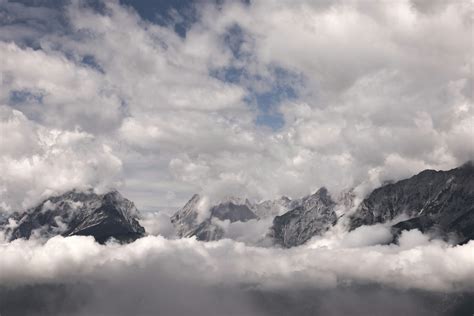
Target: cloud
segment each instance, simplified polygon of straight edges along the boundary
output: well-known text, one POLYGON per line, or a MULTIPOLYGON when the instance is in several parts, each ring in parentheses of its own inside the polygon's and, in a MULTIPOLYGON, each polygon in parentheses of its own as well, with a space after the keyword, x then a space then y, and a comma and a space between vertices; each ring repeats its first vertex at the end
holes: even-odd
MULTIPOLYGON (((325 3, 318 5, 302 2, 297 5, 271 2, 240 5, 233 3, 224 4, 220 10, 204 9, 202 23, 217 35, 225 34, 228 27, 237 24, 245 35, 242 39, 249 49, 244 59, 240 59, 246 72, 254 71, 263 77, 276 65, 305 79, 292 84, 298 94, 296 100, 283 102, 278 106, 286 121, 283 128, 264 141, 259 152, 264 157, 257 159, 248 154, 239 158, 239 167, 232 170, 229 162, 223 172, 210 181, 220 183, 223 175, 230 175, 254 192, 253 181, 268 189, 260 189, 258 194, 265 196, 279 194, 302 195, 305 189, 294 184, 298 180, 307 188, 325 185, 335 189, 358 184, 377 174, 370 183, 371 188, 388 179, 397 180, 426 168, 450 168, 472 158, 471 146, 464 152, 455 150, 451 136, 462 132, 461 138, 470 143, 472 136, 460 131, 459 123, 472 118, 472 95, 462 93, 463 88, 469 90, 472 73, 465 67, 472 63, 470 43, 471 37, 468 17, 469 7, 465 2, 453 3, 443 6, 432 15, 420 14, 408 0, 394 3, 325 3), (260 159, 265 161, 265 166, 254 167, 260 159), (439 30, 434 38, 430 35, 434 30, 439 30), (462 117, 456 115, 462 109, 462 117), (295 180, 288 180, 290 174, 295 180)), ((193 161, 205 159, 206 165, 213 164, 212 169, 220 170, 218 151, 211 158, 199 157, 193 161)))
POLYGON ((166 238, 176 238, 176 232, 174 227, 170 220, 170 216, 163 211, 155 212, 143 212, 140 216, 139 223, 144 227, 147 234, 152 235, 158 235, 162 236, 166 238))
POLYGON ((258 288, 267 289, 297 288, 311 286, 323 288, 333 288, 345 282, 360 282, 379 283, 398 288, 444 291, 472 290, 473 281, 472 276, 472 242, 461 246, 450 246, 440 241, 428 241, 416 230, 402 233, 400 245, 371 245, 367 243, 349 244, 343 243, 337 247, 319 246, 302 246, 290 249, 251 247, 239 242, 226 239, 215 242, 199 242, 194 239, 167 240, 160 236, 144 237, 129 245, 108 244, 104 246, 96 243, 90 237, 54 237, 46 242, 18 240, 2 245, 2 285, 65 280, 74 281, 81 277, 104 278, 120 277, 122 272, 138 264, 144 271, 171 274, 175 279, 206 284, 255 284, 258 288), (354 262, 365 263, 355 267, 354 262), (24 260, 30 260, 30 265, 24 260), (105 272, 109 267, 111 272, 105 272))
POLYGON ((465 89, 469 90, 472 74, 465 66, 472 64, 471 49, 467 44, 471 41, 468 16, 469 6, 463 2, 447 4, 431 15, 420 14, 408 0, 395 3, 326 3, 319 5, 302 2, 298 5, 271 2, 246 5, 225 2, 218 11, 205 6, 200 23, 196 28, 202 29, 202 25, 217 37, 226 36, 229 28, 237 24, 244 35, 240 37, 246 49, 244 57, 236 57, 245 74, 239 83, 245 86, 250 82, 257 84, 262 76, 270 86, 275 83, 268 77, 275 65, 304 79, 288 83, 297 93, 295 100, 283 100, 278 107, 285 120, 284 126, 270 135, 254 130, 255 140, 253 153, 236 150, 230 155, 216 147, 211 156, 201 155, 189 157, 188 166, 174 172, 179 176, 193 178, 193 165, 205 166, 213 171, 197 177, 200 186, 218 196, 226 194, 218 191, 236 192, 261 197, 274 197, 279 195, 302 196, 324 185, 335 191, 352 186, 361 186, 356 192, 365 192, 388 180, 398 180, 427 168, 445 169, 454 167, 473 157, 472 146, 457 147, 455 138, 470 143, 472 129, 463 129, 473 116, 472 95, 462 93, 465 89), (429 40, 433 30, 440 30, 436 37, 429 40), (454 16, 459 16, 454 23, 450 22, 454 16))
MULTIPOLYGON (((111 150, 123 165, 119 176, 124 179, 122 191, 141 208, 153 209, 158 207, 183 205, 195 191, 217 199, 223 196, 242 195, 261 200, 286 195, 297 198, 326 185, 335 194, 346 187, 358 186, 356 192, 362 195, 387 180, 397 180, 427 168, 449 169, 473 158, 473 141, 472 62, 470 4, 462 1, 433 5, 418 1, 401 1, 388 3, 350 2, 278 2, 250 3, 228 2, 195 4, 196 17, 187 26, 185 37, 176 33, 169 24, 159 25, 143 19, 132 7, 113 1, 103 2, 99 9, 79 0, 58 8, 1 3, 3 14, 11 23, 0 26, 0 52, 6 61, 0 67, 2 89, 0 101, 43 128, 86 133, 111 150), (283 120, 277 129, 261 125, 261 113, 273 113, 283 120)), ((17 206, 24 203, 18 194, 17 206)))
POLYGON ((18 240, 0 245, 0 277, 3 300, 0 307, 4 309, 15 301, 15 295, 27 294, 29 289, 41 289, 42 296, 32 295, 22 310, 27 311, 28 305, 37 303, 43 308, 49 304, 52 311, 68 308, 71 314, 101 313, 126 315, 133 305, 135 313, 147 314, 151 310, 176 314, 195 309, 196 315, 217 314, 229 309, 229 314, 243 312, 252 315, 264 315, 280 307, 287 311, 305 310, 316 313, 326 309, 340 316, 343 306, 353 306, 354 310, 383 308, 377 304, 355 304, 350 298, 379 296, 382 301, 394 300, 399 303, 386 305, 383 309, 389 314, 405 308, 408 314, 415 315, 414 305, 420 305, 432 312, 435 306, 427 307, 425 300, 442 296, 457 297, 473 291, 473 243, 457 246, 450 246, 439 241, 429 241, 416 231, 403 233, 400 245, 342 244, 336 247, 321 246, 317 247, 304 246, 288 249, 252 247, 229 239, 206 243, 190 239, 168 240, 160 236, 145 237, 127 245, 114 244, 100 245, 88 237, 55 237, 44 243, 34 240, 18 240), (68 304, 59 307, 54 295, 62 295, 68 304), (336 300, 337 296, 341 305, 323 304, 327 300, 336 300), (48 300, 48 293, 53 296, 48 300))
POLYGON ((97 132, 110 130, 119 127, 123 115, 121 111, 121 100, 106 83, 100 73, 90 68, 79 65, 64 56, 42 50, 34 50, 30 48, 21 48, 13 43, 0 42, 0 53, 4 60, 0 69, 3 89, 0 95, 0 100, 5 104, 10 104, 24 113, 30 118, 52 127, 73 129, 79 127, 87 131, 97 132), (12 96, 20 93, 33 96, 29 98, 12 98, 12 96))
POLYGON ((272 240, 268 236, 271 227, 273 223, 273 218, 271 217, 261 219, 257 220, 250 220, 246 222, 236 222, 230 223, 229 221, 225 221, 220 225, 224 230, 224 238, 228 238, 237 241, 242 242, 249 245, 268 246, 272 246, 272 240))
POLYGON ((119 184, 119 176, 122 166, 120 159, 115 156, 111 148, 97 140, 93 135, 78 130, 70 131, 46 128, 28 119, 20 112, 5 106, 0 106, 0 132, 8 137, 3 138, 0 147, 2 154, 0 158, 0 186, 1 208, 10 211, 20 211, 37 203, 43 198, 75 188, 94 187, 98 190, 109 189, 111 184, 119 184))

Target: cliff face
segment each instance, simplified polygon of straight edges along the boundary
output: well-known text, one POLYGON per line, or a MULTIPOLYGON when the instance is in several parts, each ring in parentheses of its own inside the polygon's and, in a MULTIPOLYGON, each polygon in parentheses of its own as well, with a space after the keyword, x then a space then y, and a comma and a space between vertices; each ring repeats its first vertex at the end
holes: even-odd
POLYGON ((319 235, 325 232, 336 223, 337 217, 334 209, 336 205, 327 192, 326 188, 322 188, 314 194, 303 198, 297 206, 283 215, 275 217, 270 235, 276 243, 286 247, 291 247, 300 245, 304 243, 314 236, 319 235))
POLYGON ((393 226, 393 233, 398 234, 405 229, 418 229, 423 232, 431 232, 437 235, 445 236, 449 235, 456 236, 458 242, 462 243, 474 238, 474 167, 471 162, 458 168, 447 171, 440 171, 426 170, 410 178, 393 184, 389 184, 375 190, 361 203, 354 214, 350 217, 349 226, 351 230, 363 225, 371 225, 377 223, 382 223, 400 218, 405 218, 393 226))
POLYGON ((179 210, 171 217, 171 221, 175 227, 177 236, 181 237, 185 237, 189 236, 192 231, 197 228, 198 222, 197 224, 198 212, 198 205, 201 199, 201 197, 196 193, 185 205, 184 207, 179 210))

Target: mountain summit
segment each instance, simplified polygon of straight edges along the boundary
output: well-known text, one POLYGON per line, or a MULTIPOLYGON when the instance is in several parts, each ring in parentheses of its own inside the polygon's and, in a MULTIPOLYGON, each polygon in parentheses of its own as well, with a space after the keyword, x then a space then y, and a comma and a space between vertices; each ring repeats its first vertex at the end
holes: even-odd
POLYGON ((179 210, 171 217, 171 221, 176 228, 178 237, 190 237, 195 236, 199 240, 208 241, 221 239, 224 234, 223 230, 216 222, 216 220, 221 221, 229 220, 231 222, 246 222, 246 221, 260 218, 251 210, 252 206, 249 201, 235 198, 229 198, 222 201, 211 207, 205 207, 209 209, 200 210, 202 199, 198 194, 195 194, 186 204, 183 208, 179 210), (204 218, 200 221, 198 216, 200 212, 208 213, 206 218, 204 218))
POLYGON ((144 235, 145 231, 137 220, 139 214, 134 204, 123 196, 117 191, 113 191, 103 194, 97 194, 90 190, 85 191, 73 190, 60 195, 48 198, 36 206, 23 213, 17 213, 9 219, 9 226, 6 230, 6 235, 11 239, 24 238, 28 239, 33 236, 44 237, 48 238, 57 235, 69 236, 78 235, 93 236, 97 241, 102 243, 110 238, 114 238, 120 241, 132 241, 144 235))

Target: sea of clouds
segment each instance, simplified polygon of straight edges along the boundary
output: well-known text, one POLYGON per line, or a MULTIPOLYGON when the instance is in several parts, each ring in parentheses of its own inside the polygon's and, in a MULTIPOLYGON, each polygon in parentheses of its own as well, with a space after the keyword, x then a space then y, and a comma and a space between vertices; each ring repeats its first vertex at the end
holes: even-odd
POLYGON ((70 314, 75 315, 149 315, 153 314, 182 315, 191 313, 195 315, 261 315, 297 313, 304 315, 360 315, 365 312, 382 315, 427 315, 431 314, 448 315, 471 308, 474 291, 474 242, 456 246, 437 240, 433 240, 416 230, 403 232, 397 244, 379 244, 388 241, 388 228, 378 225, 373 227, 362 227, 349 233, 328 232, 325 236, 315 238, 306 244, 295 248, 260 247, 229 239, 211 242, 200 242, 193 238, 171 239, 151 235, 125 245, 112 242, 100 246, 92 237, 54 237, 48 240, 17 240, 0 244, 0 312, 4 315, 70 314))

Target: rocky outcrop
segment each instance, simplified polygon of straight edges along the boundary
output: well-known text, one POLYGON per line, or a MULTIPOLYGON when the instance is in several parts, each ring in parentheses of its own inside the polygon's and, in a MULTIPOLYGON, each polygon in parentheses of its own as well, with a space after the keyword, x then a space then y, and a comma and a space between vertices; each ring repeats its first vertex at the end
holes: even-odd
POLYGON ((295 208, 280 216, 276 216, 273 222, 270 235, 274 239, 276 243, 286 247, 291 247, 301 245, 316 235, 320 235, 326 231, 337 222, 337 217, 334 209, 336 205, 328 193, 327 189, 323 187, 313 194, 302 199, 295 208))

